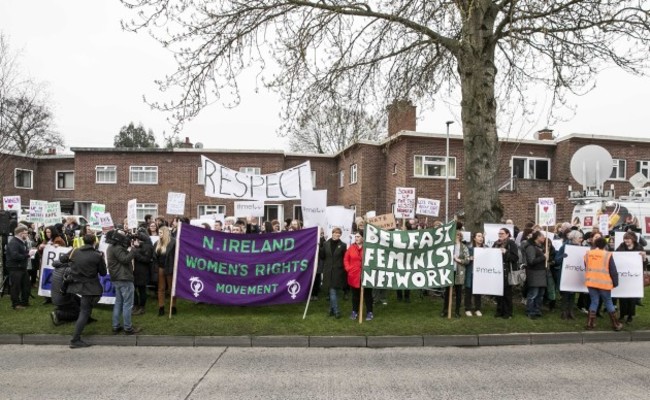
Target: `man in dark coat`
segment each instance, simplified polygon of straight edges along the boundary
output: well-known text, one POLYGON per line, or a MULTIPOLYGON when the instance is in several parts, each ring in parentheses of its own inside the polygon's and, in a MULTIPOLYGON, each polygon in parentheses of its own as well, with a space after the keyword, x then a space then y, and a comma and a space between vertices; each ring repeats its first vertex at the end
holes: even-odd
POLYGON ((70 343, 70 348, 76 348, 87 347, 90 345, 81 340, 80 336, 92 313, 92 309, 99 301, 103 293, 103 288, 100 283, 98 275, 105 276, 107 273, 106 265, 103 254, 94 248, 96 238, 94 234, 90 233, 83 236, 83 246, 77 249, 71 257, 71 273, 73 281, 68 287, 68 292, 81 296, 80 303, 80 312, 75 327, 72 339, 70 343))
POLYGON ((330 308, 330 316, 337 318, 341 316, 338 305, 337 291, 343 288, 347 281, 347 276, 343 264, 343 259, 348 246, 341 240, 342 231, 339 227, 332 228, 332 237, 321 244, 319 252, 319 258, 323 260, 323 277, 322 288, 329 294, 330 308))
POLYGON ((12 307, 16 310, 21 310, 29 306, 30 286, 27 270, 27 266, 30 256, 26 241, 28 237, 28 228, 23 225, 18 225, 14 231, 14 237, 10 239, 6 247, 6 268, 9 274, 11 285, 11 297, 12 307))
POLYGON ((145 229, 138 229, 137 238, 133 243, 135 249, 134 260, 134 277, 135 297, 132 315, 139 315, 144 314, 145 310, 147 295, 146 291, 147 285, 150 281, 150 273, 152 268, 152 264, 154 248, 150 238, 145 229))

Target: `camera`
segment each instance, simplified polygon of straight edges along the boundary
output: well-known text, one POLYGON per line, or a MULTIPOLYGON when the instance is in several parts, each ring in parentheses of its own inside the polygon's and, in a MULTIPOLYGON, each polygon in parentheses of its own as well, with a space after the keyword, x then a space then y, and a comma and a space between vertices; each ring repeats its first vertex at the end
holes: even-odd
POLYGON ((131 234, 120 229, 112 230, 106 233, 106 242, 109 244, 114 244, 121 245, 125 247, 130 246, 131 242, 134 238, 131 234))

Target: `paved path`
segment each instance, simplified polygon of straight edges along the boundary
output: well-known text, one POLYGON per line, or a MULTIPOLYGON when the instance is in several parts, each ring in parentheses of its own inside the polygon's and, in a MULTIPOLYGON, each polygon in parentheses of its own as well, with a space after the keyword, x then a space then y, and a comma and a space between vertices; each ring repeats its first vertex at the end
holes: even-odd
POLYGON ((448 347, 390 348, 294 348, 94 346, 90 348, 72 350, 64 346, 0 345, 0 397, 8 399, 166 399, 368 399, 553 399, 650 399, 650 341, 581 344, 473 347, 465 348, 448 347))

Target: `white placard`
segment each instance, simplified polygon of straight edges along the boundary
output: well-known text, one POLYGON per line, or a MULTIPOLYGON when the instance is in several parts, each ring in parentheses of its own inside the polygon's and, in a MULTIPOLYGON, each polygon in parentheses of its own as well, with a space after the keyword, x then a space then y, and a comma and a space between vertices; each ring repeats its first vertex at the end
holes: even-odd
POLYGON ((234 216, 238 218, 255 217, 264 217, 264 201, 234 201, 234 216))
MULTIPOLYGON (((186 193, 168 192, 167 209, 167 215, 184 215, 185 211, 185 205, 186 193)), ((129 227, 131 224, 129 221, 129 227)))
POLYGON ((498 239, 498 231, 502 228, 506 228, 510 231, 511 239, 515 239, 513 235, 514 227, 512 224, 495 224, 485 223, 484 228, 485 247, 492 247, 498 239))
POLYGON ((213 214, 208 214, 200 215, 199 218, 201 220, 211 220, 212 222, 216 221, 220 221, 222 223, 222 227, 225 223, 225 215, 222 213, 211 213, 213 214))
POLYGON ((204 177, 204 194, 209 197, 226 198, 241 200, 279 201, 300 199, 301 191, 312 189, 311 168, 309 161, 287 170, 265 175, 253 175, 240 172, 227 168, 201 155, 204 177))
POLYGON ((609 215, 607 214, 603 214, 605 215, 600 215, 598 219, 598 226, 601 233, 604 236, 608 235, 609 229, 609 215))
POLYGON ((567 244, 565 247, 565 257, 563 261, 560 288, 561 291, 586 293, 588 291, 585 285, 585 270, 584 257, 586 253, 590 248, 586 246, 579 246, 567 244))
POLYGON ((127 206, 127 222, 129 229, 135 229, 138 227, 137 214, 137 199, 133 199, 128 201, 127 206))
POLYGON ((617 287, 611 291, 612 298, 644 298, 643 273, 643 266, 642 257, 639 252, 630 251, 613 252, 614 261, 617 269, 619 282, 617 287))
POLYGON ((556 222, 556 207, 553 198, 539 198, 537 206, 537 220, 539 225, 544 226, 554 226, 556 222))
POLYGON ((423 198, 417 198, 416 214, 437 217, 439 216, 440 205, 440 201, 438 200, 423 198))
POLYGON ((114 223, 113 221, 110 213, 96 213, 96 217, 99 225, 102 230, 102 231, 106 232, 114 228, 114 223))
POLYGON ((9 211, 13 210, 20 214, 21 212, 21 196, 3 196, 3 209, 9 211))
POLYGON ((415 188, 401 187, 397 187, 395 190, 395 217, 400 218, 415 218, 415 188))
POLYGON ((90 220, 89 221, 91 229, 100 230, 102 227, 99 220, 98 215, 106 212, 106 208, 104 204, 92 203, 91 206, 90 217, 89 215, 90 220))
POLYGON ((44 224, 49 225, 53 225, 62 222, 60 204, 60 202, 48 202, 45 209, 44 224))
POLYGON ((34 200, 30 200, 29 221, 36 223, 45 223, 45 214, 47 206, 48 201, 34 200))
MULTIPOLYGON (((624 236, 626 232, 620 231, 616 231, 614 234, 614 249, 617 249, 620 244, 624 243, 624 241, 623 236, 624 236)), ((637 242, 639 241, 640 235, 639 233, 635 232, 634 232, 637 237, 637 242)))
POLYGON ((341 240, 347 244, 350 244, 351 232, 355 214, 354 210, 344 208, 340 206, 330 206, 326 208, 327 226, 324 232, 327 239, 331 238, 331 232, 334 227, 339 227, 342 231, 341 240))
POLYGON ((477 294, 502 296, 504 289, 503 262, 503 255, 500 249, 484 248, 476 247, 473 254, 474 258, 473 267, 472 293, 477 294))
POLYGON ((318 226, 326 230, 327 226, 327 217, 326 213, 327 203, 327 190, 316 190, 312 191, 307 191, 302 193, 301 204, 303 219, 303 225, 305 228, 309 227, 318 226))

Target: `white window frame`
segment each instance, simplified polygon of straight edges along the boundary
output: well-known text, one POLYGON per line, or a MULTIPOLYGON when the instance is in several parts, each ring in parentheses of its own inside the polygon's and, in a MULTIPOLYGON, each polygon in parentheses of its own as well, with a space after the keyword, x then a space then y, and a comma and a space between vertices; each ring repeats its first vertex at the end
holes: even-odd
POLYGON ((513 156, 511 159, 511 176, 515 177, 515 167, 514 163, 515 159, 520 159, 525 160, 524 165, 524 177, 519 177, 520 179, 541 180, 551 180, 551 158, 535 157, 529 157, 513 156), (547 162, 547 169, 546 173, 547 177, 546 179, 536 178, 537 164, 535 164, 539 161, 543 161, 547 162), (531 162, 534 162, 535 176, 531 176, 529 167, 531 162))
POLYGON ((358 180, 358 167, 356 163, 350 166, 350 184, 356 184, 358 180))
POLYGON ((136 214, 138 222, 144 222, 145 215, 149 214, 154 215, 158 215, 158 203, 136 203, 136 214))
POLYGON ((96 174, 96 178, 95 183, 98 184, 117 184, 117 167, 114 165, 99 165, 95 167, 96 174), (100 173, 102 178, 108 178, 104 175, 112 174, 113 180, 100 180, 100 173))
POLYGON ((313 189, 317 188, 316 187, 316 172, 315 170, 311 170, 312 188, 313 189))
POLYGON ((203 167, 198 167, 197 172, 197 184, 200 185, 204 185, 205 183, 205 179, 204 174, 203 167))
POLYGON ((14 187, 18 189, 33 189, 34 181, 34 171, 32 170, 20 168, 15 168, 14 171, 14 187), (29 178, 29 186, 18 186, 18 181, 17 176, 19 171, 25 172, 29 173, 30 177, 29 178))
MULTIPOLYGON (((75 171, 73 170, 58 170, 56 171, 55 172, 55 189, 65 191, 70 190, 74 190, 75 184, 74 180, 75 178, 75 171), (72 174, 72 186, 70 187, 60 187, 59 184, 59 174, 72 174)), ((64 184, 65 182, 65 177, 64 179, 64 184)))
POLYGON ((344 170, 340 170, 339 173, 339 188, 343 188, 345 185, 345 177, 344 170))
POLYGON ((609 180, 626 180, 626 173, 627 161, 624 159, 613 159, 613 168, 609 180))
POLYGON ((650 178, 650 161, 646 160, 637 160, 635 163, 636 172, 641 172, 646 178, 650 178))
POLYGON ((259 167, 241 167, 239 170, 239 172, 244 173, 251 175, 261 175, 261 168, 259 167))
POLYGON ((131 184, 154 185, 158 184, 158 166, 130 166, 129 171, 129 183, 131 184), (155 181, 151 180, 143 179, 134 179, 134 177, 141 176, 145 178, 150 175, 155 178, 155 181))
POLYGON ((224 205, 216 205, 202 204, 198 204, 197 207, 197 217, 200 217, 201 215, 220 214, 226 215, 226 206, 224 205))
POLYGON ((393 169, 392 174, 395 175, 397 174, 397 163, 394 163, 393 165, 393 169))
POLYGON ((447 178, 445 174, 441 172, 440 175, 425 175, 426 166, 436 166, 445 169, 445 173, 450 170, 449 178, 454 179, 456 178, 456 157, 452 157, 446 158, 445 156, 431 155, 414 155, 414 166, 413 173, 415 178, 423 178, 442 179, 447 178), (421 158, 421 171, 418 171, 418 158, 421 158))

